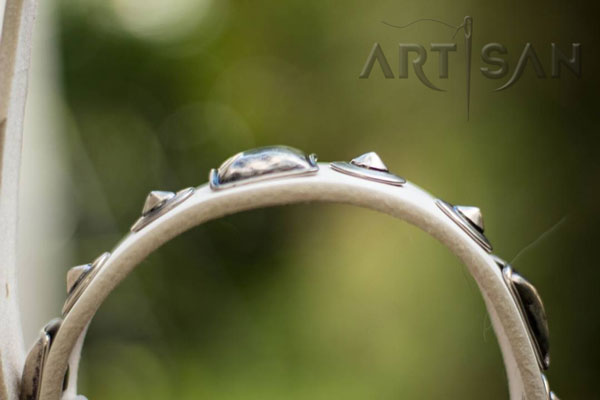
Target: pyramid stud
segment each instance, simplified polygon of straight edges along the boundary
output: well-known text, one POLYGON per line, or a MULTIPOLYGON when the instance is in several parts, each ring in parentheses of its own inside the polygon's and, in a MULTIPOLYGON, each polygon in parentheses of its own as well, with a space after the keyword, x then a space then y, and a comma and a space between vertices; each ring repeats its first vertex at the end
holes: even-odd
POLYGON ((154 191, 149 194, 144 205, 142 216, 137 219, 130 229, 133 232, 137 232, 150 223, 179 205, 191 196, 195 191, 195 187, 190 187, 185 189, 181 190, 176 193, 168 192, 154 191))
POLYGON ((476 227, 480 232, 484 232, 484 226, 483 217, 481 211, 478 207, 470 206, 461 206, 459 205, 455 208, 476 227))
POLYGON ((176 193, 165 191, 151 191, 147 197, 143 208, 142 215, 146 215, 155 210, 163 206, 166 202, 174 197, 176 193))
POLYGON ((368 152, 357 157, 348 162, 337 161, 330 163, 330 167, 335 171, 356 177, 381 183, 383 183, 395 186, 402 186, 407 182, 404 178, 389 172, 389 170, 378 155, 374 152, 368 152))
POLYGON ((67 298, 62 308, 63 316, 67 314, 88 286, 110 257, 111 253, 109 252, 104 252, 91 263, 74 267, 67 273, 67 298))
POLYGON ((355 158, 350 163, 360 167, 381 171, 389 172, 387 167, 380 158, 377 153, 373 152, 369 152, 355 158))
POLYGON ((70 293, 74 288, 92 268, 92 264, 86 264, 73 267, 68 271, 66 281, 67 279, 67 293, 70 293))

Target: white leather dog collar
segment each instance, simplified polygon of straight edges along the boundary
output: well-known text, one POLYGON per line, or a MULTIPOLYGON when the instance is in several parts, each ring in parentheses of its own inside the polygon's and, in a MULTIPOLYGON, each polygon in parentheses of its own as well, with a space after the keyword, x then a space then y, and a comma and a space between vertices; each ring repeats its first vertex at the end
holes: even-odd
POLYGON ((61 319, 54 320, 46 327, 28 355, 23 374, 21 399, 67 400, 76 398, 76 384, 80 353, 88 325, 105 298, 143 259, 164 243, 183 232, 204 222, 244 210, 300 202, 319 201, 351 204, 380 211, 414 224, 439 240, 463 261, 479 286, 499 342, 507 372, 511 400, 541 400, 556 399, 542 371, 549 366, 548 328, 542 302, 534 287, 499 258, 491 254, 492 247, 484 235, 481 213, 474 207, 453 206, 432 196, 415 185, 391 173, 375 153, 368 153, 349 162, 317 163, 315 155, 307 156, 297 150, 280 146, 253 150, 235 155, 209 174, 209 184, 177 192, 152 192, 147 198, 142 215, 130 232, 110 253, 105 253, 91 264, 75 267, 69 273, 67 279, 68 294, 61 319))

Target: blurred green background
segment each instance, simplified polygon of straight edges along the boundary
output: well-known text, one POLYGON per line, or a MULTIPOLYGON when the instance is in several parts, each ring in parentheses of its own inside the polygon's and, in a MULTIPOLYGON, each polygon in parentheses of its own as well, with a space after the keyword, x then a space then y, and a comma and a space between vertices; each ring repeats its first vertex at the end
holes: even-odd
MULTIPOLYGON (((518 257, 513 265, 536 285, 545 301, 551 331, 552 365, 547 374, 556 393, 564 399, 598 399, 600 336, 597 242, 599 217, 599 46, 598 4, 560 1, 505 2, 483 1, 349 1, 119 0, 58 1, 53 7, 56 37, 62 143, 72 190, 69 195, 71 265, 85 263, 116 244, 139 215, 146 193, 153 189, 174 190, 205 183, 208 171, 239 150, 280 143, 317 153, 321 160, 347 160, 367 151, 376 150, 392 170, 450 202, 480 206, 484 213, 487 232, 499 256, 509 260, 558 222, 557 228, 518 257), (508 79, 489 80, 479 72, 481 47, 490 41, 504 44, 511 75, 525 43, 532 42, 548 76, 552 41, 568 53, 572 42, 582 42, 582 78, 564 69, 562 79, 537 79, 530 64, 516 85, 502 92, 492 91, 508 79), (430 91, 409 70, 409 79, 385 79, 377 65, 368 80, 357 78, 375 42, 380 43, 395 74, 398 67, 398 43, 457 42, 458 51, 449 55, 450 78, 437 79, 438 55, 430 51, 424 72, 447 92, 430 91), (421 23, 399 31, 380 22, 404 24, 420 18, 436 18, 457 26, 466 14, 474 17, 471 117, 466 120, 463 34, 436 23, 421 23)), ((314 204, 247 212, 203 225, 169 243, 146 260, 106 302, 91 325, 83 355, 79 391, 91 399, 507 399, 508 392, 500 353, 479 292, 465 269, 446 248, 416 228, 373 212, 348 207, 314 204)))

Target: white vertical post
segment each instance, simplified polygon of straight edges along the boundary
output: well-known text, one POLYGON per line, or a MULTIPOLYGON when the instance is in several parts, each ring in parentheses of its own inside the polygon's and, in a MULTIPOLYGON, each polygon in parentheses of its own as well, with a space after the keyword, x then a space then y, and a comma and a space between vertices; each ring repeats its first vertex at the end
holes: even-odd
POLYGON ((32 38, 32 32, 35 14, 35 0, 6 0, 0 45, 0 329, 0 400, 14 400, 18 399, 18 387, 24 359, 24 348, 17 301, 16 262, 16 246, 19 178, 23 124, 32 38))
POLYGON ((58 31, 56 21, 59 3, 54 0, 39 2, 33 38, 32 61, 25 119, 21 165, 18 236, 17 269, 18 290, 24 341, 26 350, 38 338, 41 328, 49 321, 58 316, 66 295, 65 274, 68 266, 73 265, 71 238, 76 226, 76 217, 73 206, 74 190, 71 177, 70 159, 68 155, 69 145, 66 141, 65 105, 63 101, 59 73, 59 53, 57 49, 58 31))

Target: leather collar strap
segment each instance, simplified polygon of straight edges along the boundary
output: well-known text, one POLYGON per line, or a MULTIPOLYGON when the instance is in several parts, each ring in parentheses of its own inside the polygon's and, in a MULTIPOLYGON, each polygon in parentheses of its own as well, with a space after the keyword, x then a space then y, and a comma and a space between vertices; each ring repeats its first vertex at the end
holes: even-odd
POLYGON ((483 221, 477 208, 454 206, 435 198, 415 185, 389 172, 375 153, 368 153, 348 163, 317 163, 316 158, 287 147, 269 147, 237 154, 228 160, 217 170, 211 171, 209 183, 175 193, 153 191, 147 198, 142 217, 133 225, 132 230, 110 253, 105 253, 93 263, 73 268, 68 275, 68 295, 63 312, 63 318, 55 320, 44 328, 40 338, 31 349, 25 365, 22 382, 21 399, 68 400, 84 397, 76 395, 77 372, 81 350, 87 328, 97 310, 113 289, 145 258, 163 244, 183 232, 207 221, 245 210, 301 202, 318 201, 350 204, 376 210, 406 221, 426 231, 445 245, 465 263, 481 291, 501 349, 508 376, 510 399, 515 400, 540 400, 557 399, 550 391, 543 371, 549 364, 547 327, 543 307, 535 288, 498 257, 491 254, 491 246, 483 234, 483 221))

